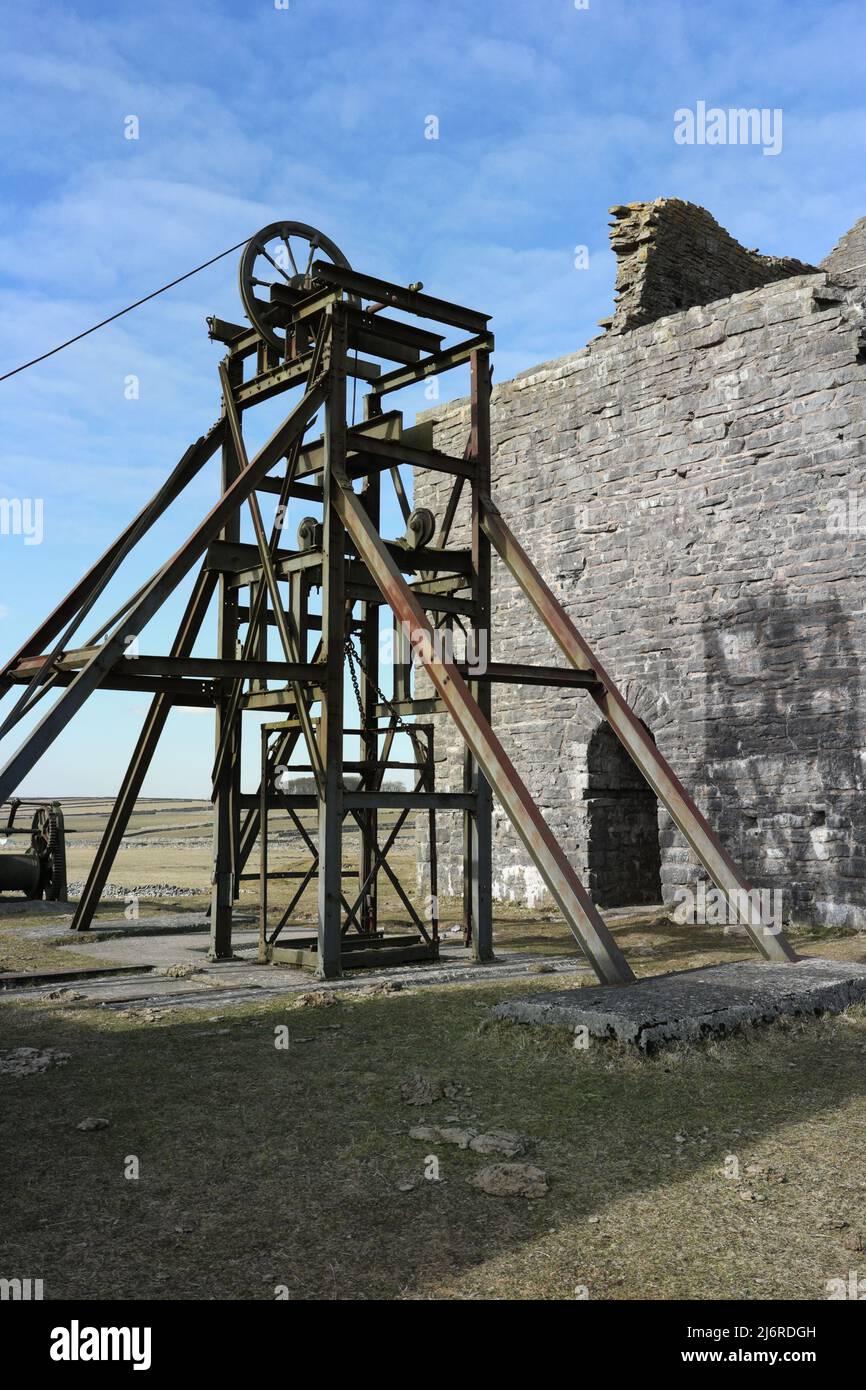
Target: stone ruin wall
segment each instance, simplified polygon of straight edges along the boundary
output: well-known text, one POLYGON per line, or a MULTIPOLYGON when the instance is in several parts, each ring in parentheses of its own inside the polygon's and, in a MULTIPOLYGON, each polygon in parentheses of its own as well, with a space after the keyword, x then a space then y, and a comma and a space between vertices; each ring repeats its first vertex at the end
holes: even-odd
POLYGON ((765 256, 741 246, 705 209, 682 200, 666 198, 611 207, 610 242, 617 259, 614 315, 600 321, 601 326, 616 334, 697 305, 701 305, 817 268, 793 259, 765 256))
MULTIPOLYGON (((862 283, 833 275, 821 270, 786 277, 621 333, 608 333, 569 357, 545 364, 493 389, 493 492, 502 513, 752 883, 783 890, 786 920, 866 926, 866 818, 863 813, 866 705, 860 655, 866 647, 866 349, 862 283)), ((604 906, 630 895, 673 903, 675 888, 694 885, 704 874, 665 811, 642 792, 588 697, 580 691, 493 686, 493 724, 586 886, 604 906)), ((564 661, 500 562, 494 558, 493 660, 560 664, 564 661)), ((535 906, 548 902, 544 887, 500 807, 494 806, 494 896, 535 906)), ((462 879, 461 817, 443 812, 439 818, 440 894, 460 894, 462 879)), ((436 447, 461 454, 470 428, 466 400, 432 410, 436 447)), ((461 788, 460 742, 447 718, 437 716, 438 785, 461 788)), ((430 506, 441 519, 452 479, 425 473, 416 477, 415 505, 430 506)), ((427 884, 428 854, 424 824, 418 819, 419 882, 427 884)), ((464 508, 452 540, 468 543, 468 516, 464 508)))

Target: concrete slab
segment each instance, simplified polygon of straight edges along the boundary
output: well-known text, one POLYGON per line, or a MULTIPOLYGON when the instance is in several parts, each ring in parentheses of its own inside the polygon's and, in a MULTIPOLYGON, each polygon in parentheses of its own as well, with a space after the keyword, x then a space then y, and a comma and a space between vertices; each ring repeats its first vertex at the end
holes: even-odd
POLYGON ((493 1012, 498 1018, 573 1030, 583 1025, 592 1037, 620 1039, 648 1051, 669 1040, 696 1040, 748 1024, 771 1021, 777 1017, 836 1012, 866 998, 866 964, 809 957, 792 964, 773 964, 754 961, 741 961, 641 979, 629 987, 593 986, 552 991, 494 1005, 493 1012))
MULTIPOLYGON (((58 951, 91 958, 97 968, 100 962, 142 967, 153 973, 122 976, 107 974, 101 978, 81 979, 73 986, 82 1006, 92 1005, 108 1009, 151 1008, 162 1010, 193 1008, 212 1012, 215 1008, 317 989, 352 991, 393 981, 407 988, 448 984, 488 983, 494 978, 530 980, 539 969, 572 977, 589 972, 584 960, 571 957, 531 956, 501 948, 495 961, 478 966, 459 940, 444 938, 439 962, 353 972, 324 986, 309 971, 257 962, 258 932, 240 929, 233 932, 234 959, 215 963, 207 960, 208 934, 202 930, 183 933, 131 932, 122 937, 102 938, 93 933, 58 951), (177 964, 195 966, 196 973, 183 979, 159 973, 177 964)), ((35 982, 0 990, 0 1004, 33 997, 51 997, 35 982)))

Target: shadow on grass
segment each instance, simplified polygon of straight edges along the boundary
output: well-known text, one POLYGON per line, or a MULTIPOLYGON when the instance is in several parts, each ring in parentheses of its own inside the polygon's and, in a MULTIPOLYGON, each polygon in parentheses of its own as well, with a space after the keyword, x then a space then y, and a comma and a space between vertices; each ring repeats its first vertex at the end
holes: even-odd
MULTIPOLYGON (((675 924, 668 917, 651 915, 634 921, 610 923, 618 943, 627 956, 637 948, 638 955, 650 955, 661 964, 668 962, 683 963, 684 954, 711 953, 719 962, 755 956, 755 951, 746 937, 725 934, 722 927, 699 927, 675 924)), ((525 918, 495 919, 495 940, 498 945, 514 950, 555 955, 575 955, 576 962, 582 958, 574 938, 563 920, 540 924, 538 915, 525 918)))
POLYGON ((51 1046, 71 1053, 67 1066, 24 1078, 0 1077, 5 1170, 2 1273, 44 1278, 47 1298, 271 1299, 279 1285, 294 1299, 391 1299, 403 1297, 572 1297, 576 1271, 593 1270, 593 1297, 733 1297, 762 1257, 774 1271, 768 1296, 821 1297, 796 1248, 798 1230, 808 1231, 797 1165, 814 1185, 816 1163, 829 1162, 823 1201, 837 1167, 858 1161, 857 1127, 866 1113, 863 1016, 755 1030, 722 1042, 642 1058, 608 1043, 578 1053, 564 1037, 489 1021, 487 1006, 522 986, 501 984, 350 998, 330 1008, 289 1008, 286 1001, 221 1012, 216 990, 211 1014, 168 1016, 151 1023, 103 1010, 6 1005, 3 1046, 51 1046), (477 1128, 508 1127, 533 1138, 532 1160, 551 1173, 551 1194, 539 1202, 491 1198, 466 1183, 489 1160, 469 1151, 409 1140, 409 1127, 454 1117, 477 1128), (821 1161, 804 1138, 790 1143, 788 1183, 762 1211, 764 1243, 755 1247, 754 1214, 717 1172, 729 1154, 752 1152, 777 1134, 814 1123, 821 1129, 821 1161), (400 1098, 400 1085, 418 1069, 445 1074, 462 1088, 457 1098, 412 1108, 400 1098), (624 1210, 622 1249, 587 1219, 600 1213, 612 1231, 624 1210), (424 1180, 424 1161, 431 1151, 439 1158, 441 1183, 424 1180), (81 1133, 75 1126, 88 1115, 107 1118, 107 1129, 81 1133), (541 1266, 534 1252, 558 1239, 560 1255, 541 1266), (276 1050, 274 1029, 289 1025, 289 1049, 276 1050), (707 1251, 715 1241, 724 1253, 710 1269, 707 1251), (125 1178, 135 1158, 139 1179, 125 1178), (770 1255, 780 1242, 786 1258, 770 1255))

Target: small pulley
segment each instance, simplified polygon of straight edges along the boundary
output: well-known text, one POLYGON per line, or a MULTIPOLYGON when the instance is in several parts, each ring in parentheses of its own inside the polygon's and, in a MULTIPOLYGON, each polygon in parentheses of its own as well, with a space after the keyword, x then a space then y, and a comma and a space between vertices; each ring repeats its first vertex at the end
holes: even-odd
POLYGON ((411 549, 417 549, 425 547, 431 542, 435 533, 436 522, 434 513, 429 508, 419 508, 412 511, 407 520, 404 544, 411 549))
POLYGON ((307 516, 303 518, 298 525, 297 536, 298 549, 302 551, 321 550, 323 541, 323 524, 315 518, 307 516))

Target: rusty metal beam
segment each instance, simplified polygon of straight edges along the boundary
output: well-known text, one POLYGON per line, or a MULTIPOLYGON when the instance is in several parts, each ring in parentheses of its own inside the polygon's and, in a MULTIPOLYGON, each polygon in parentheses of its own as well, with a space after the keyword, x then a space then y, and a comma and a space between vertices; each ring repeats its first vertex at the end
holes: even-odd
POLYGON ((344 809, 343 754, 345 641, 345 537, 339 506, 347 446, 346 387, 347 324, 342 306, 334 303, 325 313, 331 320, 331 348, 324 436, 324 491, 322 577, 322 653, 326 670, 318 732, 320 757, 326 773, 319 785, 318 832, 318 940, 317 971, 322 978, 333 978, 342 974, 342 852, 344 809))
POLYGON ((314 277, 329 285, 335 285, 351 294, 375 300, 420 317, 451 325, 479 335, 484 332, 491 316, 382 280, 359 273, 349 268, 317 260, 312 267, 314 277))
POLYGON ((306 428, 324 401, 323 379, 319 376, 251 462, 249 468, 238 476, 188 539, 163 567, 157 571, 144 594, 129 610, 122 624, 102 646, 99 653, 78 674, 0 772, 0 800, 7 799, 97 687, 123 652, 127 633, 139 634, 225 525, 226 519, 237 511, 262 478, 276 465, 298 433, 306 428))
POLYGON ((218 422, 186 451, 166 480, 133 520, 41 625, 10 659, 0 672, 0 699, 14 682, 10 672, 20 661, 43 652, 46 646, 58 639, 52 651, 43 656, 25 691, 0 726, 0 739, 36 703, 52 684, 51 669, 54 656, 61 652, 86 615, 92 608, 125 558, 218 449, 222 439, 222 420, 218 422))
MULTIPOLYGON (((209 915, 210 931, 209 960, 230 959, 232 954, 232 920, 234 900, 239 893, 236 858, 240 826, 239 792, 242 749, 241 718, 232 707, 232 697, 238 683, 219 680, 216 685, 214 736, 215 747, 228 746, 231 750, 231 762, 212 776, 212 858, 209 915)), ((222 452, 220 474, 221 488, 224 494, 245 469, 246 459, 242 459, 228 425, 232 392, 243 380, 243 367, 238 359, 230 357, 228 372, 224 359, 220 366, 220 376, 223 387, 222 416, 227 425, 222 452)), ((230 588, 224 575, 219 576, 216 645, 220 659, 230 659, 236 654, 239 623, 237 612, 237 593, 230 588)), ((227 515, 219 535, 224 542, 237 542, 240 536, 240 510, 236 509, 227 515)))
POLYGON ((381 376, 372 387, 376 395, 381 395, 401 389, 433 375, 437 375, 458 367, 468 362, 476 351, 491 351, 494 345, 493 334, 482 333, 421 360, 419 363, 396 369, 381 376))
MULTIPOLYGON (((113 670, 126 669, 132 673, 131 679, 146 676, 188 677, 209 680, 219 678, 240 680, 245 679, 278 680, 320 683, 322 676, 322 669, 313 663, 285 662, 266 660, 166 656, 139 654, 134 657, 120 656, 113 670)), ((61 671, 75 671, 80 669, 101 649, 97 646, 68 652, 56 660, 56 668, 61 671)), ((37 658, 28 658, 12 671, 13 680, 27 679, 37 658)), ((216 571, 208 570, 216 581, 216 571)))
POLYGON ((493 500, 485 495, 482 514, 483 530, 566 657, 578 670, 594 672, 600 688, 589 687, 589 694, 658 799, 662 802, 716 886, 724 894, 735 916, 747 931, 758 951, 770 962, 794 962, 798 957, 783 933, 764 925, 747 881, 615 685, 505 523, 493 500))
MULTIPOLYGON (((169 677, 145 676, 133 677, 117 675, 117 668, 101 678, 98 687, 100 691, 124 692, 144 695, 165 694, 172 704, 180 707, 213 709, 215 698, 213 682, 169 677)), ((52 688, 67 689, 77 678, 78 673, 73 671, 62 671, 55 674, 52 688)))
POLYGON ((623 955, 454 664, 441 658, 422 608, 410 590, 346 478, 333 494, 335 505, 350 536, 397 618, 408 625, 410 643, 427 671, 436 690, 446 704, 466 744, 505 809, 580 946, 602 983, 627 984, 635 978, 623 955))
MULTIPOLYGON (((83 931, 89 928, 135 805, 165 726, 173 702, 167 695, 160 693, 153 700, 122 783, 108 819, 70 927, 74 931, 83 931)), ((211 601, 217 581, 217 575, 201 569, 195 584, 172 647, 172 656, 184 658, 192 649, 211 601)))
MULTIPOLYGON (((572 668, 491 662, 476 670, 458 660, 458 668, 465 679, 488 683, 502 683, 522 685, 591 689, 598 684, 593 671, 576 671, 572 668)), ((423 607, 436 607, 425 602, 423 607)))

